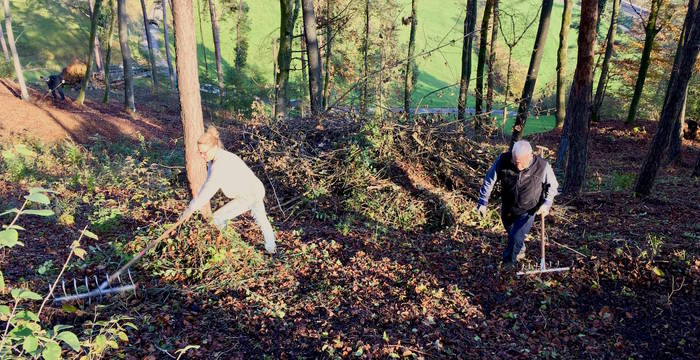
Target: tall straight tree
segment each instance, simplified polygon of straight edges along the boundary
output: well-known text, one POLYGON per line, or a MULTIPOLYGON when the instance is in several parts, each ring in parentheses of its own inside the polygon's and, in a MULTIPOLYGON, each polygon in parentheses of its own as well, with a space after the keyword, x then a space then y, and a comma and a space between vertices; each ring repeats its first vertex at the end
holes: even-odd
POLYGON ((199 22, 200 34, 200 41, 202 49, 204 61, 205 63, 205 72, 207 79, 208 77, 208 64, 206 52, 206 47, 204 42, 203 23, 201 15, 200 3, 199 0, 197 0, 197 10, 199 22))
POLYGON ((555 115, 557 128, 562 128, 566 112, 565 106, 566 100, 566 91, 565 87, 566 71, 566 65, 568 45, 568 40, 572 9, 573 5, 573 0, 564 0, 564 6, 562 16, 562 21, 559 36, 559 44, 557 56, 557 62, 556 101, 556 108, 555 115))
POLYGON ((408 53, 405 71, 404 74, 404 113, 407 119, 411 119, 410 111, 411 95, 413 82, 412 73, 415 62, 414 58, 415 46, 415 37, 417 22, 417 0, 412 0, 411 4, 410 29, 408 48, 408 53))
POLYGON ((484 78, 483 74, 486 61, 488 38, 488 29, 490 21, 491 11, 493 7, 493 0, 486 0, 485 7, 484 7, 480 33, 480 39, 477 65, 475 95, 476 99, 474 126, 477 134, 481 131, 482 122, 484 121, 483 111, 484 93, 484 78))
POLYGON ((110 0, 109 7, 110 5, 110 13, 109 28, 106 43, 107 41, 107 49, 105 63, 105 89, 103 99, 103 103, 107 104, 109 100, 110 86, 110 74, 109 67, 111 63, 112 45, 112 41, 116 19, 116 12, 117 12, 115 0, 110 0))
POLYGON ((471 70, 471 58, 473 35, 476 23, 476 0, 467 0, 466 7, 466 14, 464 23, 463 40, 461 63, 460 90, 458 100, 458 120, 463 120, 465 116, 467 97, 467 92, 470 80, 471 70))
POLYGON ((566 109, 565 125, 570 144, 568 152, 568 161, 565 173, 563 192, 576 194, 580 192, 584 182, 587 159, 587 148, 593 78, 594 52, 596 43, 596 23, 598 7, 598 0, 583 0, 581 4, 581 16, 579 24, 577 63, 566 109))
POLYGON ((153 49, 151 34, 149 30, 149 22, 147 17, 147 13, 146 9, 145 0, 141 0, 141 5, 143 17, 144 27, 149 53, 149 58, 151 70, 151 77, 154 91, 158 85, 157 70, 155 62, 154 50, 153 49))
POLYGON ((635 193, 643 195, 650 194, 664 154, 670 140, 675 122, 680 114, 683 106, 686 90, 691 77, 694 66, 700 51, 700 11, 696 8, 692 10, 689 5, 690 20, 689 25, 689 32, 681 53, 678 66, 671 71, 678 73, 670 77, 675 80, 668 88, 668 93, 660 115, 658 127, 651 144, 635 185, 635 193))
POLYGON ((308 65, 309 90, 311 110, 314 115, 319 114, 322 110, 322 88, 321 67, 322 67, 317 35, 316 22, 316 18, 314 12, 314 4, 313 0, 302 0, 303 23, 305 36, 308 65))
POLYGON ((243 8, 243 0, 239 0, 237 8, 236 34, 236 47, 235 52, 236 54, 235 67, 237 71, 240 70, 242 62, 239 60, 242 48, 242 30, 243 8))
POLYGON ((7 46, 2 28, 2 26, 0 26, 0 45, 2 49, 5 61, 9 63, 10 59, 10 58, 7 46))
POLYGON ((20 87, 21 94, 21 98, 25 101, 29 101, 29 96, 23 75, 23 71, 21 65, 17 51, 13 32, 12 28, 10 7, 9 4, 9 0, 4 0, 5 18, 5 25, 8 41, 9 46, 12 53, 15 74, 18 80, 20 87))
MULTIPOLYGON (((99 40, 99 36, 96 36, 93 42, 94 42, 93 52, 95 65, 98 72, 103 70, 101 55, 101 48, 99 40)), ((90 0, 88 1, 91 19, 94 17, 95 0, 90 0)), ((99 20, 99 11, 97 11, 98 16, 97 17, 99 20)))
POLYGON ((327 0, 326 7, 326 18, 325 51, 325 66, 323 87, 322 102, 322 109, 325 109, 328 103, 331 76, 330 75, 331 69, 330 65, 332 50, 331 51, 332 39, 332 28, 330 19, 331 19, 333 11, 333 0, 327 0))
POLYGON ((553 0, 543 0, 541 13, 534 45, 531 57, 526 80, 523 89, 516 118, 513 127, 511 139, 511 146, 517 141, 521 139, 529 113, 529 109, 535 87, 540 64, 544 51, 550 20, 553 3, 553 0))
POLYGON ((117 0, 119 32, 119 40, 123 63, 125 98, 125 110, 135 112, 135 107, 133 85, 133 71, 131 63, 132 62, 130 49, 128 44, 128 40, 127 17, 125 0, 117 0))
MULTIPOLYGON (((192 196, 196 196, 206 178, 206 164, 198 152, 197 141, 204 131, 197 58, 194 15, 192 0, 173 0, 172 7, 174 25, 176 57, 177 57, 178 89, 184 137, 186 170, 192 196)), ((209 217, 211 210, 209 202, 201 210, 204 216, 209 217)))
POLYGON ((277 57, 278 69, 278 74, 276 78, 275 91, 276 91, 275 102, 275 118, 278 120, 284 119, 287 114, 288 101, 287 96, 287 91, 291 59, 293 34, 299 7, 299 0, 294 0, 294 7, 292 6, 293 0, 280 0, 280 33, 278 53, 277 57))
POLYGON ((84 103, 86 91, 92 72, 92 68, 94 49, 96 41, 95 40, 97 36, 97 23, 100 12, 102 0, 96 0, 94 6, 94 11, 91 12, 91 26, 89 42, 89 48, 87 66, 85 75, 83 78, 80 91, 76 99, 76 103, 80 105, 84 103))
POLYGON ((614 48, 614 42, 617 25, 617 19, 621 0, 613 0, 613 11, 611 17, 611 22, 606 39, 606 47, 603 62, 601 68, 601 72, 596 91, 594 101, 592 108, 592 115, 591 117, 592 121, 600 121, 600 110, 602 105, 605 89, 607 85, 610 61, 614 48))
POLYGON ((367 117, 368 99, 368 80, 369 73, 368 60, 369 46, 370 24, 370 5, 369 0, 365 0, 365 9, 364 13, 365 17, 365 31, 363 41, 362 51, 363 55, 363 80, 361 98, 361 106, 360 110, 362 118, 364 119, 367 117))
POLYGON ((657 20, 660 9, 663 4, 663 0, 652 0, 652 4, 648 19, 645 28, 645 38, 643 50, 633 96, 631 101, 626 123, 629 124, 633 124, 636 119, 636 115, 642 94, 647 73, 650 62, 651 53, 653 48, 654 40, 661 28, 656 25, 657 20))
POLYGON ((219 18, 216 5, 216 0, 209 0, 209 5, 211 21, 213 38, 214 45, 217 76, 219 92, 219 96, 223 96, 223 83, 222 60, 220 44, 219 23, 219 18))
POLYGON ((491 34, 487 67, 488 67, 487 80, 487 89, 486 112, 490 114, 492 110, 495 82, 495 66, 496 50, 498 35, 499 14, 498 10, 499 4, 498 0, 493 0, 491 34))
POLYGON ((169 76, 170 85, 171 89, 175 89, 176 76, 174 71, 170 49, 167 15, 167 8, 168 0, 162 0, 163 22, 164 44, 166 54, 166 58, 168 66, 169 76))

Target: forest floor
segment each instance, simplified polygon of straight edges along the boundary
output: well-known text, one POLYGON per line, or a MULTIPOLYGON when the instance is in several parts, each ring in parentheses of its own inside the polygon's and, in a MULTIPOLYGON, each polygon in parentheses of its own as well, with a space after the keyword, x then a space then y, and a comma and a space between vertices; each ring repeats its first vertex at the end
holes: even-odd
MULTIPOLYGON (((587 358, 696 358, 699 344, 700 214, 700 179, 691 177, 691 165, 700 147, 699 142, 684 142, 684 160, 661 171, 652 196, 638 199, 630 191, 657 124, 641 121, 634 128, 606 120, 591 128, 588 180, 581 196, 559 196, 547 221, 548 259, 573 270, 557 274, 521 278, 498 267, 505 240, 495 198, 486 219, 478 218, 473 210, 481 178, 496 155, 504 149, 500 136, 481 143, 466 138, 460 124, 419 119, 414 126, 389 125, 362 126, 352 119, 294 120, 273 126, 254 119, 229 118, 218 124, 227 147, 242 157, 267 187, 267 207, 277 233, 279 255, 265 256, 259 231, 248 214, 234 221, 221 236, 198 216, 152 252, 133 270, 138 286, 137 293, 104 299, 102 309, 86 303, 49 308, 43 321, 83 327, 94 318, 128 316, 136 326, 112 353, 140 359, 163 359, 188 345, 200 345, 184 358, 228 359, 271 358, 587 358)), ((10 106, 0 86, 4 138, 16 142, 22 134, 7 124, 47 112, 28 136, 49 143, 60 137, 53 117, 69 118, 102 136, 81 136, 66 130, 79 144, 33 145, 34 158, 3 157, 0 199, 2 210, 20 205, 29 187, 39 185, 59 191, 52 199, 55 218, 20 217, 22 247, 3 253, 0 262, 7 286, 47 290, 67 256, 70 245, 85 225, 100 237, 83 243, 89 251, 86 259, 73 261, 65 274, 68 279, 113 271, 179 215, 189 200, 177 114, 161 109, 139 109, 138 119, 121 112, 119 104, 104 107, 91 101, 86 108, 43 101, 40 105, 10 106), (131 136, 136 130, 146 138, 131 136)), ((551 161, 559 136, 555 131, 529 137, 551 161)), ((537 222, 527 246, 526 266, 539 263, 537 222)), ((225 199, 216 196, 211 205, 218 208, 225 199)))

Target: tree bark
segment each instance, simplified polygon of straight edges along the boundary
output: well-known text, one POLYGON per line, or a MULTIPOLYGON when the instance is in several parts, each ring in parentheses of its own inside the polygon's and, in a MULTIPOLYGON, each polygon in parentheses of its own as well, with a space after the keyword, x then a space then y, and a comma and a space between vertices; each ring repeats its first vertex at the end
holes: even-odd
MULTIPOLYGON (((94 41, 93 54, 97 72, 102 71, 103 67, 101 59, 101 48, 99 40, 99 36, 96 36, 94 41)), ((91 15, 91 20, 94 12, 94 5, 95 7, 94 0, 89 0, 88 2, 91 15)), ((99 18, 99 9, 97 10, 98 15, 97 18, 99 18)))
POLYGON ((555 115, 557 128, 562 128, 566 112, 566 90, 565 86, 567 54, 568 50, 568 40, 572 9, 573 5, 573 0, 564 0, 564 7, 562 17, 562 22, 559 35, 559 46, 557 56, 557 62, 556 101, 556 108, 555 115))
POLYGON ((458 120, 463 120, 465 117, 467 98, 467 92, 470 80, 471 70, 471 56, 473 36, 476 23, 476 0, 467 0, 466 9, 466 14, 464 23, 462 55, 461 62, 462 67, 460 81, 460 90, 458 100, 458 120))
POLYGON ((326 9, 326 29, 325 60, 325 65, 323 89, 322 102, 322 109, 326 109, 328 103, 331 77, 330 74, 331 51, 332 39, 332 28, 330 20, 333 12, 332 4, 333 5, 332 0, 327 0, 326 9))
POLYGON ((128 40, 127 17, 125 0, 117 0, 119 32, 119 40, 123 63, 125 96, 125 110, 135 112, 135 107, 133 87, 133 70, 131 64, 132 61, 128 40))
POLYGON ((162 0, 163 22, 164 44, 168 66, 170 86, 171 89, 175 90, 176 77, 175 72, 173 67, 172 58, 169 45, 169 37, 167 15, 167 0, 162 0))
POLYGON ((480 33, 480 40, 476 76, 475 99, 476 97, 474 127, 476 133, 480 133, 484 119, 483 113, 484 93, 484 76, 483 76, 486 59, 488 35, 488 29, 491 13, 493 6, 493 0, 486 0, 485 7, 484 7, 480 33))
POLYGON ((314 0, 302 0, 303 19, 308 65, 309 90, 311 110, 314 115, 319 114, 322 110, 322 88, 321 67, 322 67, 317 35, 316 22, 316 18, 314 12, 314 0))
POLYGON ((215 54, 215 58, 219 93, 220 97, 224 95, 223 82, 222 61, 220 45, 219 26, 219 20, 216 5, 216 0, 209 0, 209 5, 211 21, 213 38, 215 54))
POLYGON ((285 118, 287 114, 288 99, 287 98, 287 91, 291 59, 291 55, 293 34, 299 7, 299 0, 294 1, 295 6, 292 9, 292 0, 280 0, 280 9, 281 13, 280 22, 280 36, 278 53, 277 57, 278 69, 278 75, 276 81, 275 119, 280 120, 285 118))
POLYGON ((103 99, 103 103, 107 104, 109 100, 110 86, 110 73, 109 69, 111 62, 112 45, 112 41, 116 19, 116 14, 117 10, 116 7, 115 0, 110 0, 110 21, 107 39, 107 49, 105 63, 105 89, 103 99))
POLYGON ((668 93, 660 117, 658 127, 636 182, 635 193, 642 195, 650 194, 653 185, 664 154, 670 140, 675 122, 679 116, 683 106, 686 91, 700 48, 700 12, 697 8, 693 10, 689 7, 688 12, 693 15, 688 23, 690 31, 682 50, 678 68, 674 68, 672 72, 677 72, 676 76, 671 75, 675 80, 668 89, 668 93))
POLYGON ((17 51, 13 32, 12 28, 10 7, 9 0, 4 0, 5 16, 5 24, 8 41, 9 46, 12 54, 15 73, 18 80, 20 86, 21 98, 25 101, 29 102, 29 96, 25 82, 21 65, 17 51))
MULTIPOLYGON (((197 146, 197 140, 204 133, 197 59, 194 16, 192 0, 173 0, 172 8, 174 25, 176 55, 178 60, 177 68, 178 78, 178 89, 184 135, 186 170, 192 196, 196 196, 206 178, 206 164, 199 154, 197 146)), ((205 217, 209 217, 211 210, 209 203, 200 210, 205 217)))
POLYGON ((488 60, 487 67, 488 67, 487 80, 487 89, 486 112, 490 114, 492 110, 495 82, 495 69, 496 45, 498 37, 498 21, 499 23, 498 8, 499 5, 498 0, 492 0, 493 4, 492 13, 492 22, 491 37, 488 60))
POLYGON ((566 110, 567 136, 570 144, 568 152, 568 162, 564 179, 563 192, 567 193, 576 194, 580 192, 584 183, 587 160, 587 146, 589 130, 590 107, 591 103, 593 78, 594 53, 596 42, 596 22, 598 6, 597 0, 583 0, 581 6, 581 14, 578 41, 578 49, 577 64, 566 110))
POLYGON ((368 59, 369 45, 370 23, 370 15, 369 0, 365 0, 365 34, 364 34, 362 50, 363 54, 363 84, 361 97, 361 107, 360 111, 363 119, 366 119, 367 115, 368 101, 368 73, 368 59))
POLYGON ((616 32, 618 12, 619 12, 620 0, 613 0, 613 11, 611 17, 611 22, 607 37, 605 53, 601 69, 601 73, 596 90, 595 97, 592 109, 592 115, 591 117, 592 121, 597 122, 600 120, 600 110, 602 106, 604 92, 607 85, 610 61, 614 48, 614 41, 616 32))
POLYGON ((542 10, 539 22, 534 46, 531 57, 527 76, 520 100, 518 111, 515 122, 513 126, 511 140, 511 146, 517 141, 521 139, 529 113, 529 108, 535 88, 539 68, 544 51, 551 14, 553 4, 553 0, 543 0, 542 5, 542 10))
POLYGON ((145 1, 146 0, 141 0, 141 6, 142 10, 145 33, 149 52, 149 58, 151 69, 151 77, 153 85, 154 90, 158 87, 157 71, 152 43, 152 39, 150 34, 145 1))
POLYGON ((639 70, 635 86, 633 97, 631 101, 627 119, 626 122, 629 125, 633 124, 636 120, 636 115, 642 94, 647 73, 650 62, 650 59, 655 37, 660 30, 661 29, 656 27, 656 22, 660 8, 662 4, 663 0, 652 0, 652 5, 647 23, 645 27, 645 38, 639 70))
POLYGON ((84 102, 86 94, 86 90, 92 73, 92 58, 94 53, 97 34, 97 22, 101 7, 102 0, 97 0, 94 4, 94 10, 91 14, 91 26, 89 43, 88 62, 87 60, 86 72, 82 82, 80 91, 76 99, 76 104, 82 105, 84 102))
POLYGON ((9 63, 10 62, 10 58, 7 46, 2 28, 2 26, 0 26, 0 45, 2 48, 3 53, 5 61, 5 62, 9 63))
POLYGON ((417 16, 416 12, 417 8, 417 0, 412 0, 411 5, 411 22, 408 49, 408 53, 404 77, 404 112, 406 119, 410 120, 411 116, 410 112, 412 87, 413 85, 412 72, 412 68, 415 63, 414 57, 415 47, 415 35, 417 23, 417 16))
MULTIPOLYGON (((304 32, 303 25, 302 25, 300 30, 302 35, 300 43, 300 54, 301 66, 302 80, 302 84, 309 84, 307 76, 307 60, 306 40, 304 32)), ((301 117, 304 118, 305 116, 305 110, 307 98, 307 94, 309 87, 302 86, 302 96, 299 102, 299 108, 301 117)))
POLYGON ((694 167, 693 176, 698 177, 700 176, 700 152, 698 152, 698 154, 696 158, 696 162, 694 167))

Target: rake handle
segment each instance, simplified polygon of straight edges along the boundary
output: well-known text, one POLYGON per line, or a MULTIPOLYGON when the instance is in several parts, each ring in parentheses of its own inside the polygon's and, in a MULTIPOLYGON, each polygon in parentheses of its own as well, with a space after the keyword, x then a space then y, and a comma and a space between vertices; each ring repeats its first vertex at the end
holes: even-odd
POLYGON ((545 238, 545 216, 543 212, 541 215, 541 260, 540 264, 541 270, 545 270, 545 238))

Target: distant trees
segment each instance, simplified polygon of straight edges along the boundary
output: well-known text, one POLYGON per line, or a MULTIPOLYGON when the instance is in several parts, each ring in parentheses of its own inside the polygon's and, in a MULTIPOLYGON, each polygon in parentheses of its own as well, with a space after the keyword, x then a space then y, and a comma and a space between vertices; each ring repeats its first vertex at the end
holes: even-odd
POLYGON ((169 78, 170 84, 171 89, 175 89, 176 75, 173 66, 171 54, 170 49, 169 34, 168 30, 167 9, 168 0, 162 0, 163 21, 164 43, 169 74, 169 78))
POLYGON ((237 18, 236 23, 236 37, 235 60, 235 66, 236 70, 240 70, 246 63, 248 44, 246 33, 248 29, 247 21, 248 17, 247 15, 249 8, 247 4, 242 0, 238 0, 238 4, 236 7, 237 18))
POLYGON ((302 0, 304 34, 304 38, 308 63, 309 89, 311 110, 314 115, 318 114, 323 110, 322 105, 322 84, 321 69, 322 67, 318 41, 316 25, 316 18, 314 12, 314 4, 313 0, 302 0))
POLYGON ((209 0, 209 7, 211 20, 213 40, 214 44, 215 56, 215 60, 218 84, 219 92, 219 96, 223 96, 224 90, 223 80, 222 59, 220 42, 219 25, 219 16, 217 12, 216 0, 209 0))
POLYGON ((486 60, 488 41, 488 31, 494 0, 486 0, 483 12, 482 21, 480 31, 480 39, 477 65, 475 95, 476 100, 475 111, 474 126, 477 133, 481 131, 482 122, 484 121, 483 107, 484 103, 484 68, 486 64, 486 60))
MULTIPOLYGON (((99 40, 99 36, 96 36, 93 41, 95 45, 92 47, 93 51, 94 60, 97 72, 102 71, 103 67, 101 56, 101 48, 99 40)), ((96 17, 99 21, 100 13, 99 9, 97 9, 97 16, 93 15, 95 14, 95 0, 89 0, 88 2, 90 13, 90 18, 96 17)))
POLYGON ((9 46, 12 53, 15 74, 18 80, 20 87, 21 94, 21 98, 25 101, 29 101, 29 96, 26 85, 24 79, 23 73, 17 50, 15 43, 14 34, 12 28, 10 7, 9 4, 9 0, 4 0, 5 18, 5 25, 8 41, 9 46))
POLYGON ((157 70, 156 66, 155 59, 151 34, 149 30, 149 22, 147 17, 147 13, 146 9, 145 0, 141 0, 141 5, 145 32, 149 54, 149 58, 151 70, 151 77, 154 91, 158 85, 157 70))
POLYGON ((559 34, 559 44, 557 56, 557 70, 556 93, 556 108, 555 115, 557 128, 562 128, 566 112, 565 104, 566 102, 566 91, 565 87, 566 79, 566 65, 568 45, 568 36, 570 25, 573 0, 564 0, 564 6, 562 16, 562 22, 559 34))
POLYGON ((613 9, 611 17, 611 22, 606 39, 606 47, 603 62, 601 68, 601 72, 596 91, 592 109, 592 116, 591 114, 592 121, 600 121, 600 110, 602 105, 604 93, 607 86, 607 84, 609 73, 610 60, 612 56, 617 25, 617 19, 621 0, 613 0, 613 9))
POLYGON ((10 58, 7 46, 2 28, 1 24, 0 26, 0 45, 2 49, 5 61, 8 62, 10 61, 10 58))
POLYGON ((96 42, 97 32, 97 23, 100 12, 102 0, 95 0, 93 11, 91 13, 91 26, 89 42, 89 48, 87 66, 85 75, 82 81, 81 89, 77 98, 76 99, 76 104, 82 105, 85 99, 86 90, 91 76, 92 70, 92 63, 95 46, 96 42))
POLYGON ((476 21, 476 11, 477 7, 476 0, 467 0, 466 7, 466 14, 464 24, 462 53, 461 60, 461 69, 460 84, 458 100, 458 120, 464 120, 467 101, 467 93, 470 80, 471 70, 471 56, 472 46, 476 21))
POLYGON ((131 64, 132 61, 130 49, 128 43, 127 18, 125 0, 117 0, 119 33, 120 48, 123 62, 125 98, 124 98, 126 110, 135 112, 134 94, 133 87, 133 70, 131 64))
POLYGON ((410 30, 408 48, 408 53, 405 67, 404 80, 404 114, 409 121, 411 117, 410 111, 411 95, 413 84, 413 69, 415 65, 414 55, 415 49, 415 37, 417 22, 417 0, 411 0, 410 30))
POLYGON ((488 70, 487 79, 487 89, 486 112, 491 114, 494 93, 495 81, 495 77, 496 49, 498 36, 499 16, 499 0, 493 0, 492 16, 491 41, 490 41, 488 61, 487 66, 488 70))
POLYGON ((112 40, 114 31, 114 27, 116 20, 116 14, 117 12, 115 0, 110 0, 109 4, 110 10, 109 28, 108 33, 106 38, 107 48, 106 56, 105 61, 105 72, 104 70, 105 78, 105 89, 103 99, 103 103, 107 103, 109 99, 110 85, 110 75, 109 66, 111 62, 112 46, 112 40))
POLYGON ((370 21, 370 4, 369 0, 365 0, 364 15, 364 22, 365 28, 362 46, 363 68, 363 80, 361 98, 360 113, 363 118, 367 118, 367 111, 368 101, 369 63, 368 61, 369 53, 370 21))

